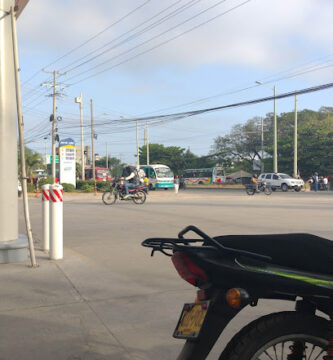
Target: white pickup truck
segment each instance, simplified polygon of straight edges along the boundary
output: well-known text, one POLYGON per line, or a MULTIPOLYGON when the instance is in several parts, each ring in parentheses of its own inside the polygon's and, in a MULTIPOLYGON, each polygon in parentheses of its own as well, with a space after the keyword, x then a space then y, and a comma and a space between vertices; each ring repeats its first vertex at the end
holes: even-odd
POLYGON ((293 189, 298 192, 299 191, 304 187, 304 181, 300 179, 296 179, 286 174, 282 173, 261 173, 258 179, 260 183, 261 182, 265 181, 267 185, 271 187, 272 189, 273 190, 280 189, 285 192, 289 189, 293 189))

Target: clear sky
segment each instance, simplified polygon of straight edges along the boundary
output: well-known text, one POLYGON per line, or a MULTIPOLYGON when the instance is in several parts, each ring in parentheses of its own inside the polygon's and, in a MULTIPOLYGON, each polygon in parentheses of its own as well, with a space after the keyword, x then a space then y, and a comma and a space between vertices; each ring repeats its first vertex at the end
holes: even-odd
MULTIPOLYGON (((44 154, 45 143, 49 154, 51 124, 48 119, 52 111, 51 89, 39 84, 52 81, 52 75, 42 71, 60 71, 59 83, 68 87, 58 90, 63 95, 58 99, 57 112, 63 119, 58 125, 59 138, 72 137, 80 144, 79 107, 73 100, 82 92, 84 101, 85 143, 90 145, 90 117, 89 100, 93 99, 97 138, 95 152, 105 156, 106 142, 110 154, 128 162, 134 162, 136 150, 135 122, 126 119, 144 116, 165 114, 224 105, 272 95, 274 84, 279 93, 315 86, 333 81, 333 29, 332 24, 333 0, 95 0, 31 0, 18 21, 18 30, 24 119, 28 146, 44 154), (264 81, 267 85, 255 85, 256 80, 264 81)), ((234 124, 244 122, 254 116, 263 116, 273 110, 273 102, 226 110, 169 122, 151 123, 149 127, 150 142, 189 148, 197 155, 204 155, 209 152, 216 136, 226 134, 234 124)), ((298 97, 299 110, 306 108, 316 110, 323 106, 333 106, 333 89, 298 97)), ((294 100, 291 98, 277 101, 277 113, 293 111, 294 100)), ((139 122, 139 141, 142 146, 144 122, 139 122)))

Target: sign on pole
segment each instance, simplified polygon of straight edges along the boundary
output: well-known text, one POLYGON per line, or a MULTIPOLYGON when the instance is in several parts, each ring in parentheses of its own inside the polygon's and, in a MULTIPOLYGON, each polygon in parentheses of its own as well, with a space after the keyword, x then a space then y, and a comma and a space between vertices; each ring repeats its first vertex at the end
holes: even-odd
POLYGON ((67 138, 68 139, 61 140, 59 144, 60 168, 60 183, 66 183, 73 184, 76 188, 76 160, 75 143, 73 139, 67 138))

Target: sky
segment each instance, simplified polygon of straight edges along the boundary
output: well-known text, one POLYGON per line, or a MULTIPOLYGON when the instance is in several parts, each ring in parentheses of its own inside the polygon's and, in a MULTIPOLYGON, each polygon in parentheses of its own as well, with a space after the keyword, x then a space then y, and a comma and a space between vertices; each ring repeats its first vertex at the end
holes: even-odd
MULTIPOLYGON (((26 145, 42 154, 51 152, 50 124, 49 117, 52 112, 51 82, 53 78, 52 71, 56 70, 58 83, 57 114, 62 120, 58 122, 59 139, 71 137, 80 145, 80 119, 79 106, 73 99, 82 93, 84 122, 84 143, 90 146, 90 99, 93 99, 93 113, 96 134, 95 153, 105 156, 107 146, 109 154, 129 163, 135 162, 136 146, 136 123, 135 119, 215 107, 273 95, 274 85, 278 94, 333 82, 333 28, 331 24, 332 0, 107 0, 56 0, 31 0, 18 20, 18 35, 26 145)), ((165 121, 158 119, 148 121, 150 142, 189 149, 197 155, 208 155, 217 136, 227 134, 235 124, 243 123, 255 116, 262 116, 273 111, 273 101, 264 103, 202 114, 197 116, 165 121)), ((322 106, 333 106, 333 89, 299 96, 297 108, 318 110, 322 106)), ((294 98, 277 100, 277 113, 294 111, 294 98)), ((139 145, 143 146, 145 120, 138 120, 139 145)))

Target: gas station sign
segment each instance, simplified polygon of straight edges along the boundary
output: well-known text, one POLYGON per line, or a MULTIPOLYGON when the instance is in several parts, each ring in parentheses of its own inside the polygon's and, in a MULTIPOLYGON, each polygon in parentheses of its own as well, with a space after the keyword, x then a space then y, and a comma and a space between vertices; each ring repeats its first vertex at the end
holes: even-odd
POLYGON ((60 169, 60 174, 59 172, 60 179, 60 183, 67 183, 72 184, 76 187, 76 160, 75 143, 73 139, 67 138, 68 139, 61 140, 59 144, 60 169))

